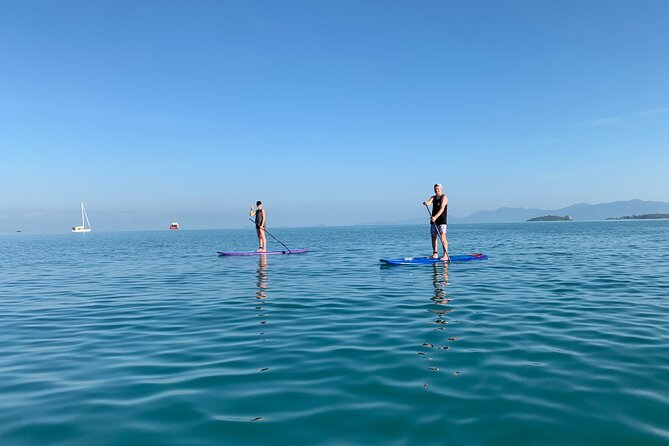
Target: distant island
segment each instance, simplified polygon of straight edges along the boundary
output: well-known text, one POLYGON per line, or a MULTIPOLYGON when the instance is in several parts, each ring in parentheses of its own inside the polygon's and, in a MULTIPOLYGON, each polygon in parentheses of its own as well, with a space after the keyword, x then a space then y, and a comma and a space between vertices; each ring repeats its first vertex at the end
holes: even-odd
POLYGON ((669 214, 657 213, 652 214, 634 215, 628 216, 616 217, 606 218, 606 220, 632 220, 655 219, 669 219, 669 214))
POLYGON ((563 216, 563 217, 555 215, 548 215, 544 216, 541 216, 533 218, 527 220, 525 220, 529 222, 546 221, 571 221, 573 220, 571 216, 567 215, 563 216))

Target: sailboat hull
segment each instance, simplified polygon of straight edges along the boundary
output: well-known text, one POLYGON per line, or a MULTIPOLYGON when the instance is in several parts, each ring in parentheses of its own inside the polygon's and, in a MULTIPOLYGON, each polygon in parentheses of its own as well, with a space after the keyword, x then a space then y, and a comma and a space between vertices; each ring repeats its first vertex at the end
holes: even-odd
POLYGON ((91 231, 91 228, 87 228, 80 226, 76 226, 78 227, 73 227, 72 230, 73 233, 87 233, 91 231))

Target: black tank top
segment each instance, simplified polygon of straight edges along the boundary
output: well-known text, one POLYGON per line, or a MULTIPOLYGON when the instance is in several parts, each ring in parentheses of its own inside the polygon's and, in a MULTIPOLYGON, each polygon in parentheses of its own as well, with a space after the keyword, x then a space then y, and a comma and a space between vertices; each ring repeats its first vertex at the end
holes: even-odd
MULTIPOLYGON (((438 198, 435 194, 433 200, 432 217, 441 209, 442 201, 445 197, 445 194, 440 195, 438 198)), ((444 208, 444 212, 436 219, 435 224, 442 225, 447 224, 447 208, 448 204, 446 204, 444 208)))
POLYGON ((255 216, 255 224, 256 228, 260 228, 262 220, 264 216, 264 210, 257 210, 255 216))

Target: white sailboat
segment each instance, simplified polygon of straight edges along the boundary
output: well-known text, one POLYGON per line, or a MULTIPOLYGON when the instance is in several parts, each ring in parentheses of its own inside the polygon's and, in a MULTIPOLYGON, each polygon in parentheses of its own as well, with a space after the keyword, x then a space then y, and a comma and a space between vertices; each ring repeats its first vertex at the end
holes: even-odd
POLYGON ((85 233, 90 232, 92 228, 91 227, 88 217, 84 208, 83 202, 81 202, 82 223, 81 226, 76 226, 72 227, 72 232, 75 233, 85 233), (87 227, 86 225, 87 222, 87 227))

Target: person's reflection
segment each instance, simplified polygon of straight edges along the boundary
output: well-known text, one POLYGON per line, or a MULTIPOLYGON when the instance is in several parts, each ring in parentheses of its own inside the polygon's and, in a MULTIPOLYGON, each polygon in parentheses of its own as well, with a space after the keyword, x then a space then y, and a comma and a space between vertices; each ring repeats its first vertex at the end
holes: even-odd
MULTIPOLYGON (((434 293, 431 299, 435 305, 446 306, 451 302, 446 288, 448 284, 448 264, 443 264, 439 265, 435 264, 433 266, 433 281, 434 293)), ((443 331, 448 322, 444 316, 452 310, 452 308, 439 309, 431 309, 430 311, 434 316, 433 324, 437 325, 436 326, 433 331, 443 331)))
POLYGON ((448 264, 444 263, 439 264, 435 263, 433 266, 433 278, 434 294, 431 299, 437 304, 444 305, 450 302, 450 299, 447 298, 448 294, 446 288, 448 281, 448 264))
POLYGON ((259 255, 259 263, 256 276, 256 299, 263 301, 255 306, 259 313, 258 315, 261 319, 260 324, 260 331, 258 334, 263 337, 262 341, 265 341, 265 327, 268 323, 267 315, 265 308, 267 304, 266 297, 267 299, 267 259, 266 255, 259 255))
POLYGON ((267 288, 267 255, 259 255, 259 266, 257 272, 257 289, 256 298, 261 299, 265 299, 267 296, 266 292, 267 288))
MULTIPOLYGON (((440 364, 445 359, 435 351, 439 350, 450 350, 450 346, 445 345, 446 329, 448 322, 446 315, 453 309, 448 305, 451 301, 447 290, 448 280, 448 264, 440 262, 433 264, 432 277, 432 282, 434 290, 430 299, 434 305, 439 305, 439 307, 429 306, 430 318, 430 322, 432 325, 431 334, 427 336, 422 344, 422 350, 418 352, 419 356, 429 361, 427 368, 430 372, 435 372, 440 370, 440 364)), ((425 388, 429 387, 427 382, 422 385, 425 388)), ((456 338, 448 338, 449 341, 456 338)))

